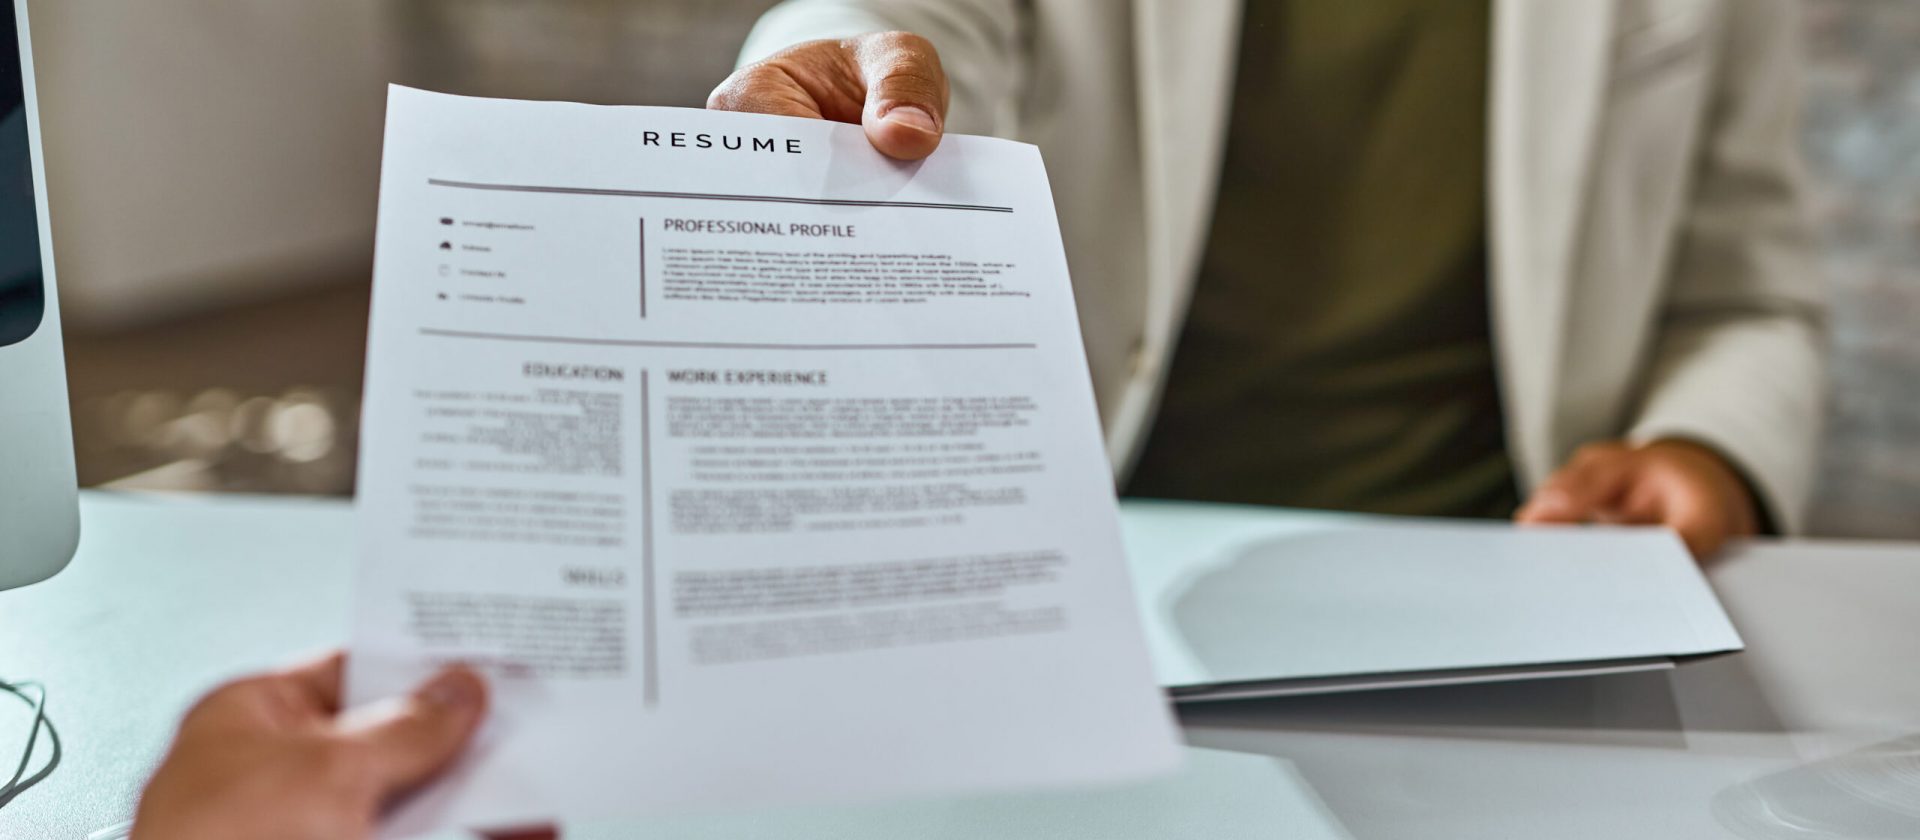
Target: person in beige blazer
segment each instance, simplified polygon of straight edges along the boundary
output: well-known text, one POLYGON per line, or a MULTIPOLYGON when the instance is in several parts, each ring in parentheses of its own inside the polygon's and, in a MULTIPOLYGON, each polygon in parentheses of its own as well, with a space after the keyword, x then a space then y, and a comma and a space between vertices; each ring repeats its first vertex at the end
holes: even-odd
MULTIPOLYGON (((824 118, 862 124, 880 151, 907 160, 931 154, 944 131, 998 135, 1038 144, 1051 173, 1111 459, 1123 489, 1144 457, 1175 368, 1190 310, 1301 325, 1287 302, 1333 293, 1365 295, 1365 273, 1323 290, 1324 277, 1276 262, 1265 277, 1218 282, 1228 299, 1206 301, 1224 224, 1260 214, 1259 170, 1289 164, 1236 137, 1262 129, 1261 144, 1288 150, 1322 115, 1287 103, 1350 96, 1375 109, 1400 85, 1472 65, 1455 88, 1421 94, 1433 103, 1411 125, 1442 124, 1477 143, 1456 161, 1437 151, 1434 168, 1402 168, 1416 180, 1468 167, 1477 180, 1450 193, 1480 254, 1471 289, 1451 285, 1452 304, 1480 303, 1491 402, 1472 413, 1497 424, 1494 440, 1523 522, 1665 522, 1705 557, 1731 535, 1800 529, 1812 479, 1823 400, 1824 288, 1813 265, 1797 149, 1797 28, 1792 0, 1400 0, 1374 52, 1319 49, 1363 25, 1327 12, 1371 6, 1312 0, 1060 0, 788 0, 762 17, 743 51, 743 65, 714 91, 708 107, 824 118), (1412 73, 1424 27, 1483 54, 1412 73), (1291 88, 1282 105, 1259 98, 1276 89, 1247 68, 1325 81, 1291 88), (1478 30, 1442 29, 1447 14, 1479 8, 1478 30), (1378 53, 1365 86, 1339 67, 1378 53)), ((1236 369, 1232 400, 1191 415, 1232 421, 1241 405, 1272 405, 1297 407, 1313 395, 1262 394, 1261 352, 1203 360, 1236 369)), ((1273 221, 1270 236, 1281 244, 1345 197, 1269 194, 1298 214, 1273 221)), ((1402 148, 1401 158, 1423 154, 1420 139, 1367 135, 1366 148, 1402 148)), ((1256 437, 1229 442, 1262 464, 1258 450, 1299 444, 1256 437)), ((1385 332, 1371 337, 1417 357, 1418 347, 1385 332)), ((1364 217, 1336 236, 1378 237, 1364 217)), ((1189 422, 1177 432, 1185 440, 1211 437, 1189 422)), ((1445 513, 1408 502, 1395 512, 1445 513)), ((1390 428, 1374 448, 1399 445, 1390 428)), ((1181 486, 1211 487, 1203 474, 1181 486)))

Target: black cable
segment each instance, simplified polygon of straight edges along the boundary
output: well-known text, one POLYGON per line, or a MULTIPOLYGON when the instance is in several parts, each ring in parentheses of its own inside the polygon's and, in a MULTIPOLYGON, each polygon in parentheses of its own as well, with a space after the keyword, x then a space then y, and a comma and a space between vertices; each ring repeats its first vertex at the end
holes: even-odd
POLYGON ((13 775, 4 785, 0 785, 0 808, 3 808, 21 794, 45 780, 58 766, 62 757, 61 741, 51 719, 46 716, 47 691, 44 685, 30 681, 15 683, 0 681, 0 690, 12 695, 27 703, 34 713, 32 727, 19 763, 13 775), (50 759, 42 769, 30 776, 25 775, 31 764, 42 728, 46 731, 51 749, 50 759), (29 689, 37 691, 37 699, 29 695, 29 689))

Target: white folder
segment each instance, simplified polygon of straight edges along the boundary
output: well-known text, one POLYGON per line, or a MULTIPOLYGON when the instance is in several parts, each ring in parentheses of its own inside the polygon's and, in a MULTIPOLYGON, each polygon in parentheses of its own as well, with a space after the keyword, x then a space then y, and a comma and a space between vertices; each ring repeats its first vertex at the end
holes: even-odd
POLYGON ((1175 700, 1183 702, 1670 669, 1682 661, 1740 650, 1743 643, 1697 565, 1676 536, 1665 529, 1622 527, 1519 527, 1499 522, 1362 516, 1225 505, 1130 500, 1123 503, 1124 535, 1157 675, 1175 700))

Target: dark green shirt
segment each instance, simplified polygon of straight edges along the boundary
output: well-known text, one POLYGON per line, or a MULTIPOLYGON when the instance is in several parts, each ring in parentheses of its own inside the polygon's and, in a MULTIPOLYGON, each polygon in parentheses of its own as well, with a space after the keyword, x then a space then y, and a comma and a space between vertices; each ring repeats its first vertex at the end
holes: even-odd
POLYGON ((1216 212, 1197 285, 1157 419, 1128 488, 1133 495, 1422 515, 1506 516, 1516 504, 1516 489, 1505 447, 1490 335, 1486 248, 1485 157, 1490 20, 1487 0, 1247 0, 1235 92, 1216 212))

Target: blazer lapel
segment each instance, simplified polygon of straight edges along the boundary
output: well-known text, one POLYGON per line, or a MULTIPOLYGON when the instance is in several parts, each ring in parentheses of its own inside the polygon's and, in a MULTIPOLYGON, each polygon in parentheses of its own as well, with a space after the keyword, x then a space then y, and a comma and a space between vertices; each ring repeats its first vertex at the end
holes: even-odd
POLYGON ((1602 109, 1615 4, 1612 0, 1548 3, 1531 0, 1494 0, 1493 52, 1490 76, 1489 188, 1492 288, 1497 359, 1502 373, 1509 443, 1524 485, 1533 487, 1555 467, 1561 456, 1555 438, 1555 389, 1563 359, 1566 307, 1595 137, 1602 109))
POLYGON ((1143 156, 1150 272, 1146 350, 1149 355, 1169 355, 1176 321, 1184 310, 1212 214, 1232 90, 1241 12, 1239 0, 1133 0, 1143 156))

